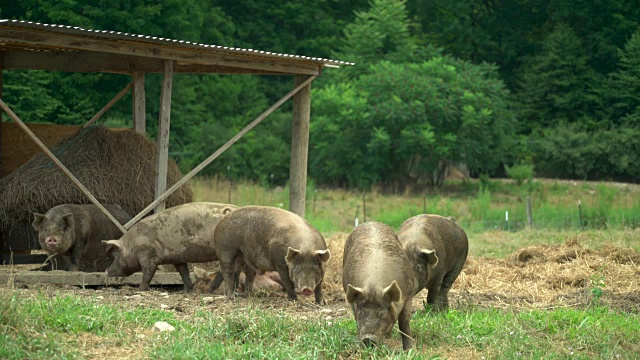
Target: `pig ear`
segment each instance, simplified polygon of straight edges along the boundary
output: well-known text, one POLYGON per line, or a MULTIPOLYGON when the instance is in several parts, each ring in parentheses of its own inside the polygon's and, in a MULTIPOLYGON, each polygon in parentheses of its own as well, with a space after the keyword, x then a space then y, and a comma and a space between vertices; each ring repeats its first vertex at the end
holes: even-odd
POLYGON ((355 303, 359 297, 363 295, 363 290, 364 289, 355 287, 350 284, 348 284, 346 295, 346 299, 349 304, 355 303))
POLYGON ((300 255, 301 252, 298 250, 288 247, 287 255, 286 255, 285 259, 287 263, 292 263, 296 256, 300 255))
POLYGON ((399 301, 402 295, 401 289, 399 287, 396 281, 394 279, 391 284, 383 290, 384 298, 390 301, 391 302, 395 302, 399 301))
POLYGON ((102 240, 102 243, 106 245, 105 249, 105 253, 108 255, 113 251, 117 249, 117 250, 121 251, 122 249, 122 242, 119 240, 102 240))
POLYGON ((325 250, 318 250, 316 253, 316 255, 318 255, 323 263, 327 263, 331 257, 330 251, 327 249, 325 250))
POLYGON ((421 249, 418 256, 419 261, 423 263, 428 266, 435 266, 438 262, 439 260, 436 254, 436 250, 421 249))
POLYGON ((230 212, 234 211, 234 208, 227 206, 222 209, 222 214, 225 215, 229 214, 230 212))
POLYGON ((196 279, 201 278, 205 278, 207 275, 207 273, 205 269, 198 267, 194 265, 193 267, 193 271, 196 278, 196 279))
POLYGON ((68 213, 64 215, 62 217, 66 229, 74 227, 74 222, 73 215, 72 213, 68 213))
POLYGON ((39 231, 43 221, 45 217, 45 215, 37 213, 34 213, 34 220, 32 223, 32 227, 33 227, 35 231, 39 231))

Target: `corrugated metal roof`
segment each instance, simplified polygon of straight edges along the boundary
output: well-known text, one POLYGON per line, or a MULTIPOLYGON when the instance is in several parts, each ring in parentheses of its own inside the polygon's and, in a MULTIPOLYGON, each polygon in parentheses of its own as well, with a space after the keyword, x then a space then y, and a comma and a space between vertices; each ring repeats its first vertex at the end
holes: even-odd
POLYGON ((188 41, 113 31, 88 29, 66 25, 50 24, 18 20, 4 19, 0 21, 0 32, 3 27, 7 27, 25 29, 30 29, 55 33, 86 36, 99 39, 133 42, 185 48, 192 48, 202 50, 210 50, 218 52, 256 57, 263 57, 267 58, 316 63, 325 66, 354 65, 354 63, 343 61, 321 58, 279 53, 250 49, 223 46, 219 45, 197 43, 188 41))

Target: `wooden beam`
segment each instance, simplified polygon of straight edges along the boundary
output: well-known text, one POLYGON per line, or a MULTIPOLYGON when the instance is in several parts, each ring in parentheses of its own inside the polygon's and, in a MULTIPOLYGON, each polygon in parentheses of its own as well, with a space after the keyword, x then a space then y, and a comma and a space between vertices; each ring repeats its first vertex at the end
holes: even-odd
POLYGON ((125 228, 116 220, 90 192, 67 168, 42 142, 10 108, 0 98, 0 107, 25 131, 40 148, 74 183, 89 199, 96 206, 123 232, 123 234, 127 232, 125 228))
POLYGON ((146 134, 146 106, 145 83, 145 74, 142 72, 134 72, 132 75, 133 84, 134 84, 132 95, 133 117, 134 128, 137 133, 144 135, 146 134))
POLYGON ((127 41, 119 39, 99 39, 86 36, 48 32, 41 30, 28 30, 3 28, 0 34, 0 42, 6 43, 22 44, 28 46, 55 49, 71 49, 147 57, 162 59, 180 60, 205 65, 217 65, 238 68, 279 72, 290 74, 315 75, 319 73, 319 69, 322 65, 311 61, 307 63, 300 59, 289 60, 257 54, 244 54, 227 52, 213 48, 189 47, 176 47, 168 43, 162 43, 154 44, 137 42, 133 39, 127 41))
POLYGON ((231 139, 217 150, 200 164, 184 176, 169 189, 150 204, 123 226, 129 228, 132 226, 154 208, 158 204, 163 201, 219 156, 243 136, 257 125, 269 115, 281 106, 285 102, 303 88, 311 83, 317 76, 310 76, 302 83, 283 97, 249 124, 231 139))
MULTIPOLYGON (((155 73, 162 73, 164 70, 163 59, 126 55, 94 52, 88 51, 36 51, 10 50, 5 52, 5 70, 39 70, 73 72, 105 72, 123 74, 130 74, 134 72, 155 73)), ((205 73, 228 74, 288 74, 283 72, 215 65, 195 64, 186 62, 174 63, 174 73, 205 73)), ((320 71, 315 71, 316 75, 320 71)))
POLYGON ((118 101, 132 88, 133 84, 134 83, 129 83, 128 85, 112 98, 112 100, 108 103, 91 119, 82 127, 85 128, 90 126, 94 123, 109 109, 118 101))
MULTIPOLYGON (((311 83, 304 87, 294 96, 292 134, 290 169, 290 179, 289 210, 304 218, 305 216, 307 171, 310 115, 310 105, 311 83)), ((295 77, 294 83, 297 86, 305 81, 308 77, 299 75, 295 77)))
MULTIPOLYGON (((168 155, 170 124, 171 100, 173 72, 174 60, 165 60, 165 67, 161 93, 157 145, 157 157, 156 178, 155 199, 159 198, 166 190, 167 177, 168 155)), ((165 202, 160 202, 155 209, 155 213, 159 213, 165 209, 165 202)))
MULTIPOLYGON (((141 283, 142 277, 142 273, 138 272, 126 277, 107 277, 105 272, 91 272, 69 271, 56 270, 52 271, 22 271, 14 273, 10 273, 0 274, 0 283, 5 284, 11 283, 38 284, 44 283, 62 285, 85 286, 113 286, 128 285, 137 286, 141 283)), ((156 272, 150 283, 152 285, 179 285, 183 284, 181 277, 178 272, 156 272)), ((195 281, 194 275, 190 274, 192 281, 195 281)))

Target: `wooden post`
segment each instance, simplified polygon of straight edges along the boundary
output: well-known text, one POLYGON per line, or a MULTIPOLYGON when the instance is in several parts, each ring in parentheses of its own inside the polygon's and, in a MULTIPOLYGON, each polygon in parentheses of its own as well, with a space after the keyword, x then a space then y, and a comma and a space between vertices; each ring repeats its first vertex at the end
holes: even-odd
POLYGON ((40 148, 74 183, 89 199, 96 206, 124 233, 126 233, 126 229, 108 212, 90 192, 67 168, 37 137, 7 105, 0 99, 0 106, 32 139, 40 148))
POLYGON ((311 76, 303 83, 288 93, 268 109, 255 119, 242 130, 217 150, 201 163, 185 175, 170 188, 129 221, 125 224, 125 228, 129 228, 152 210, 154 209, 156 205, 162 202, 189 180, 198 173, 219 156, 248 132, 256 126, 269 115, 272 113, 291 97, 309 84, 317 77, 315 76, 311 76))
MULTIPOLYGON (((164 74, 161 93, 159 119, 158 128, 157 151, 156 185, 155 192, 155 199, 159 198, 165 192, 167 183, 168 148, 169 144, 170 119, 173 67, 174 60, 164 60, 164 74)), ((165 209, 165 201, 158 203, 155 209, 155 213, 159 213, 165 209)))
POLYGON ((532 208, 531 197, 529 196, 527 196, 526 203, 526 207, 528 223, 528 227, 532 227, 533 222, 532 217, 532 208))
MULTIPOLYGON (((2 94, 3 88, 3 59, 4 53, 0 51, 0 100, 4 99, 3 98, 2 94)), ((2 128, 1 123, 0 126, 0 177, 1 179, 4 175, 3 170, 1 151, 2 128)), ((2 122, 3 113, 4 112, 0 111, 0 123, 2 122)))
MULTIPOLYGON (((294 95, 292 134, 290 170, 290 181, 289 210, 304 218, 305 214, 306 186, 309 134, 310 108, 310 102, 311 86, 310 83, 294 95)), ((308 77, 297 75, 294 80, 296 87, 306 80, 308 77)))
POLYGON ((132 98, 133 116, 133 123, 135 131, 140 134, 145 135, 146 133, 146 110, 145 81, 145 74, 142 72, 135 72, 132 74, 133 86, 132 98))
POLYGON ((362 196, 363 206, 363 222, 367 222, 366 202, 366 192, 363 192, 362 196))

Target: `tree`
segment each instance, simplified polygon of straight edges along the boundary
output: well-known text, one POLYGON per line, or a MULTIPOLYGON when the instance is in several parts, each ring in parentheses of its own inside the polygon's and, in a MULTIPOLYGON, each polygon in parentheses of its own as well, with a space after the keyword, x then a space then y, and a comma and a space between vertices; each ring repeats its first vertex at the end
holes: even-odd
POLYGON ((640 125, 640 31, 632 35, 623 49, 620 53, 619 69, 611 75, 611 88, 609 95, 611 106, 611 118, 616 124, 638 128, 640 125))
POLYGON ((545 40, 542 51, 538 54, 528 59, 522 69, 520 86, 521 90, 516 97, 520 109, 521 131, 526 134, 535 129, 547 127, 559 122, 573 123, 590 121, 597 116, 601 109, 600 98, 597 85, 601 82, 598 76, 587 64, 588 59, 581 42, 571 27, 560 23, 550 35, 545 40))

